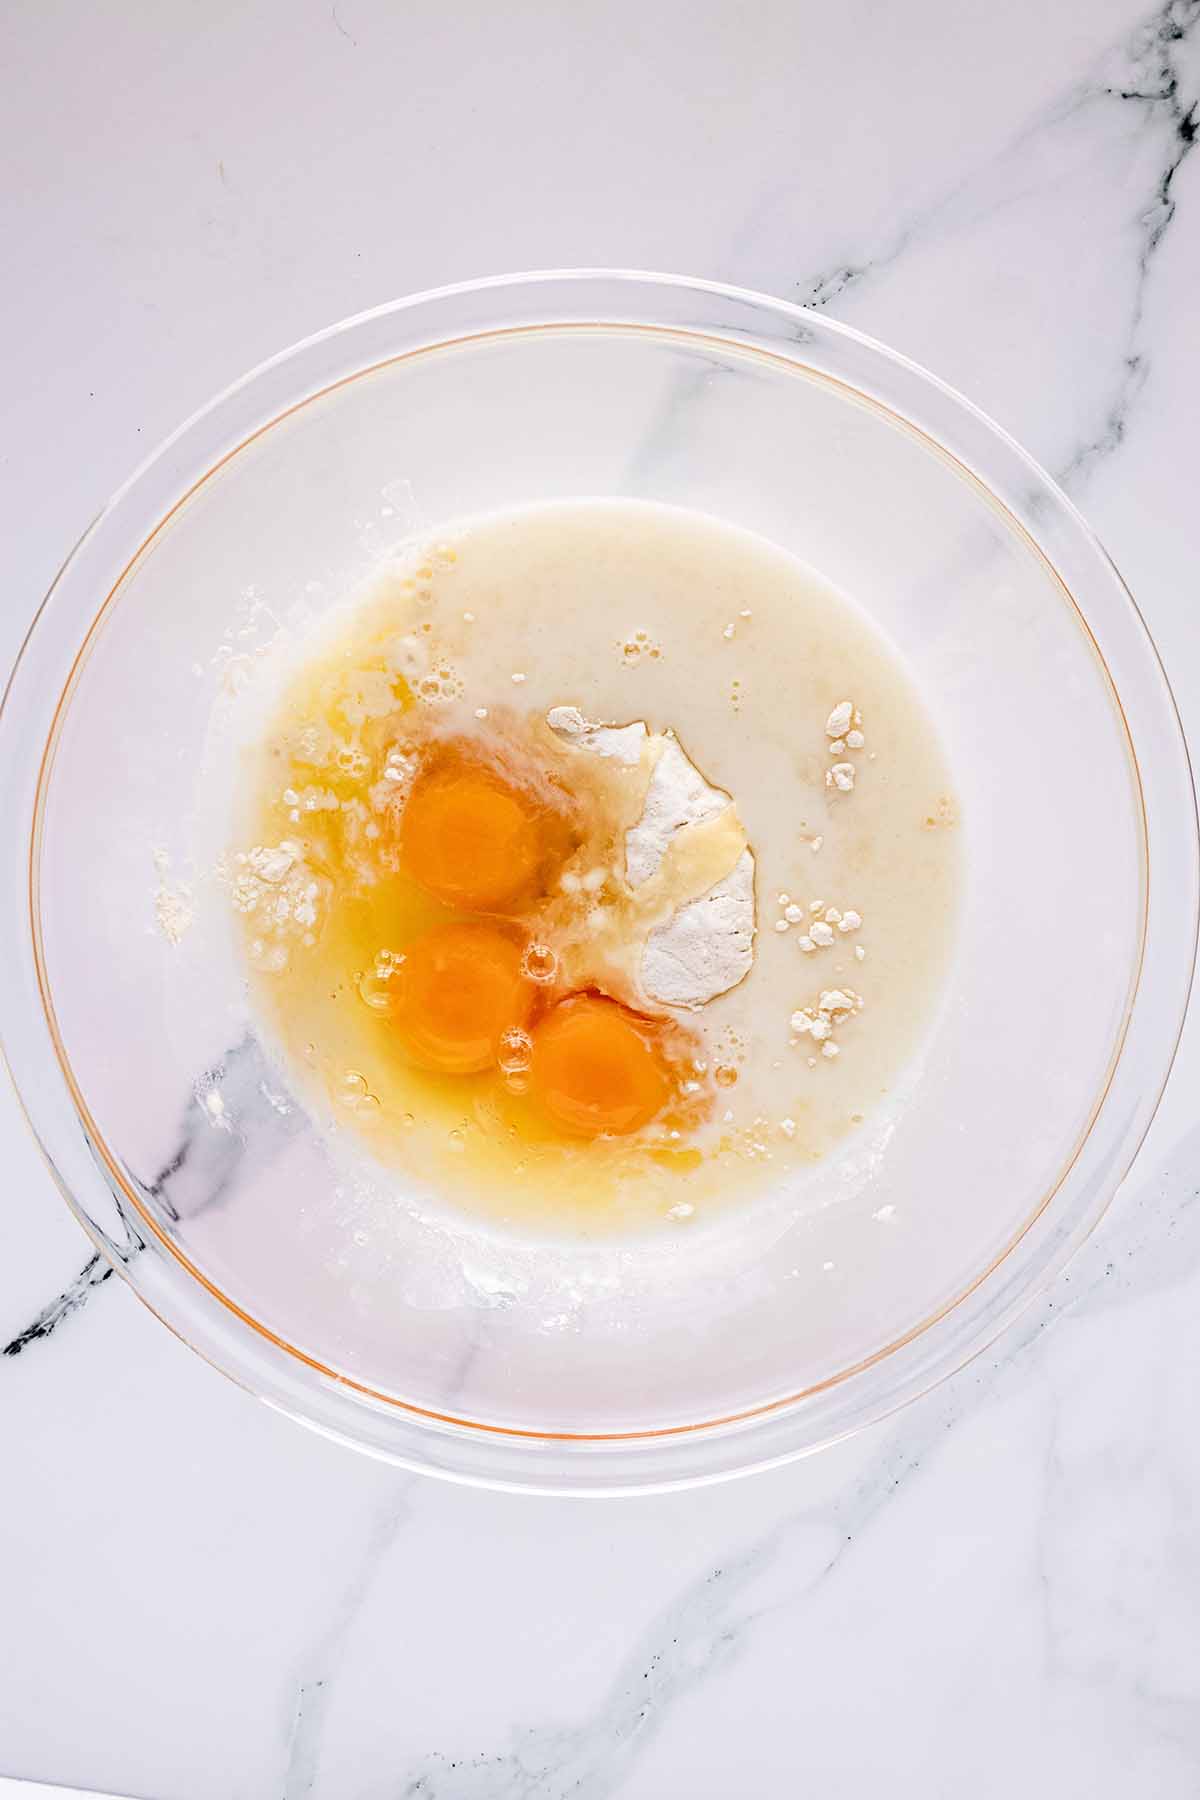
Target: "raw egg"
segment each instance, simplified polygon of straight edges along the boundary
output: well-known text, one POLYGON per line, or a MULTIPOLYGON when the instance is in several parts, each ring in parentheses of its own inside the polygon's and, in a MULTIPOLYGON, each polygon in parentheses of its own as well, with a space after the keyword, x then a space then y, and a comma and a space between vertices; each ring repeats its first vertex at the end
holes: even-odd
POLYGON ((492 925, 464 921, 438 927, 416 940, 407 950, 398 971, 391 1013, 402 1044, 412 1060, 426 1069, 459 1075, 481 1072, 494 1064, 503 1033, 525 1026, 532 1010, 535 991, 522 975, 523 945, 492 925))
POLYGON ((537 887, 545 851, 536 804, 496 772, 473 763, 440 764, 417 778, 400 823, 404 868, 424 889, 451 906, 476 910, 502 908, 530 895, 537 887))
POLYGON ((623 1135, 636 1131, 655 1117, 670 1099, 671 1082, 652 1026, 613 1000, 597 995, 580 995, 561 1002, 549 1012, 534 1032, 529 1085, 530 1096, 557 1122, 573 1133, 590 1137, 605 1133, 623 1135))

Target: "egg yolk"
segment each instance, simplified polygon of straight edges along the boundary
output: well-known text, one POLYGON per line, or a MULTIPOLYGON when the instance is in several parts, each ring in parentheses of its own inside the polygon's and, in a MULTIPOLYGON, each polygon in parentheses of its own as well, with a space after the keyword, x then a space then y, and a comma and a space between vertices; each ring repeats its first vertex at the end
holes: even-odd
POLYGON ((436 768, 416 781, 401 820, 401 847, 405 868, 422 887, 451 906, 479 910, 500 908, 530 894, 536 887, 542 859, 542 845, 537 814, 529 800, 487 769, 466 765, 436 768))
POLYGON ((591 1137, 603 1133, 628 1134, 647 1124, 665 1105, 672 1090, 660 1051, 648 1026, 614 1000, 585 994, 562 1002, 550 1011, 534 1033, 530 1075, 530 1094, 551 1117, 572 1132, 591 1137))
POLYGON ((392 1017, 407 1052, 421 1067, 450 1074, 471 1074, 493 1065, 503 1032, 524 1026, 532 1010, 534 991, 521 973, 522 947, 499 930, 481 923, 456 923, 433 929, 410 946, 398 971, 392 1017))

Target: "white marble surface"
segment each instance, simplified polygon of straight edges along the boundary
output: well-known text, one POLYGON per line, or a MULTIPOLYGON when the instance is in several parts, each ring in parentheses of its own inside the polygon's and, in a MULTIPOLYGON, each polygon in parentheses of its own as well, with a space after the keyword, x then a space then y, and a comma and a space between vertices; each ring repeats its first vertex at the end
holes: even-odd
MULTIPOLYGON (((452 1490, 367 1463, 266 1412, 177 1344, 113 1277, 46 1336, 21 1335, 87 1261, 87 1245, 51 1189, 6 1091, 0 1099, 0 1341, 24 1345, 0 1363, 0 1771, 166 1799, 545 1800, 737 1795, 1180 1797, 1200 1792, 1200 1125, 1194 1124, 1200 1030, 1194 1023, 1152 1137, 1108 1220, 1052 1294, 998 1350, 887 1426, 801 1466, 712 1491, 599 1505, 452 1490)), ((1200 0, 1145 10, 1127 0, 793 4, 380 0, 161 0, 7 0, 0 168, 4 416, 0 429, 0 654, 11 654, 67 546, 144 450, 209 395, 266 354, 330 320, 420 286, 519 267, 584 264, 657 266, 741 282, 820 305, 927 363, 994 414, 1069 484, 1139 596, 1200 742, 1198 419, 1200 415, 1200 0)))

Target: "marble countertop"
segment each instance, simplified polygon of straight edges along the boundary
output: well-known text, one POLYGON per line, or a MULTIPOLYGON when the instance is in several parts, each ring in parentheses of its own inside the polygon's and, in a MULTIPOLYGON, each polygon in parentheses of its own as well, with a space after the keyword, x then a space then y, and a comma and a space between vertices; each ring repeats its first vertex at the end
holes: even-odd
MULTIPOLYGON (((0 1260, 0 1772, 166 1800, 545 1800, 748 1795, 1193 1797, 1200 1788, 1200 1121, 1200 1027, 1193 1023, 1152 1135, 1107 1220, 1052 1292, 997 1349, 890 1423, 803 1464, 717 1489, 599 1505, 460 1490, 366 1462, 269 1413, 181 1346, 98 1266, 43 1170, 7 1088, 0 1093, 4 1257, 0 1260)), ((999 419, 1065 482, 1121 566, 1157 638, 1194 741, 1200 741, 1200 522, 1196 468, 1200 386, 1200 0, 902 4, 588 4, 165 0, 162 5, 9 0, 0 165, 5 421, 0 431, 0 658, 10 659, 66 548, 144 452, 213 392, 269 353, 332 320, 418 287, 521 267, 619 265, 671 269, 756 286, 827 310, 929 365, 999 419)))

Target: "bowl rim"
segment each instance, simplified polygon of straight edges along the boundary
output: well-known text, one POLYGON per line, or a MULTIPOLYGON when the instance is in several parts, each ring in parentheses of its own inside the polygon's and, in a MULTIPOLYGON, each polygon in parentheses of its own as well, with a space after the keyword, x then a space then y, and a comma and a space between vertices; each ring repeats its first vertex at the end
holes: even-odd
POLYGON ((695 297, 789 325, 783 350, 744 341, 735 322, 660 325, 643 316, 552 317, 433 338, 366 362, 274 409, 203 468, 166 512, 156 512, 88 622, 57 695, 39 754, 28 842, 27 928, 36 993, 73 1112, 107 1171, 108 1192, 125 1230, 111 1232, 62 1172, 17 1071, 11 1005, 0 1015, 0 1044, 27 1120, 60 1189, 94 1242, 151 1310, 223 1372, 310 1426, 390 1460, 470 1482, 543 1491, 634 1492, 719 1479, 807 1453, 885 1415, 943 1379, 985 1348, 1051 1281, 1105 1211, 1146 1133, 1173 1064, 1193 975, 1200 910, 1196 874, 1200 861, 1194 782, 1178 711, 1153 640, 1127 586, 1073 503, 1012 437, 944 381, 862 333, 791 302, 721 283, 640 271, 583 269, 506 275, 426 290, 338 321, 268 358, 210 400, 148 455, 99 513, 66 558, 28 628, 0 703, 0 760, 11 760, 14 699, 52 603, 97 538, 115 524, 123 532, 122 509, 180 448, 272 375, 302 370, 306 358, 325 345, 349 346, 354 334, 449 302, 523 298, 532 316, 554 288, 580 296, 598 286, 635 296, 695 297), (1064 595, 1095 652, 1126 736, 1143 833, 1142 935, 1123 1018, 1108 1067, 1078 1141, 1031 1213, 986 1267, 934 1312, 864 1359, 808 1388, 720 1418, 624 1432, 552 1433, 456 1417, 372 1388, 287 1342, 208 1280, 143 1205, 88 1110, 59 1034, 41 947, 37 889, 43 806, 59 730, 97 632, 135 565, 176 509, 248 443, 334 387, 407 357, 509 334, 583 328, 663 330, 674 338, 745 348, 807 376, 832 381, 882 411, 955 466, 1026 540, 1064 595), (799 353, 815 339, 850 347, 973 424, 1022 468, 1041 507, 1049 506, 1115 588, 1160 699, 1159 719, 1174 750, 1185 798, 1188 887, 1176 933, 1176 1004, 1161 1023, 1154 1078, 1141 1092, 1140 1117, 1107 1159, 1100 1191, 1014 1294, 974 1325, 965 1342, 866 1406, 844 1428, 799 1435, 791 1445, 751 1441, 764 1423, 792 1420, 815 1397, 849 1385, 932 1331, 984 1287, 1037 1225, 1068 1181, 1110 1100, 1143 989, 1149 910, 1150 826, 1138 749, 1118 683, 1082 605, 1031 529, 971 463, 895 404, 812 365, 799 353), (187 1331, 164 1281, 156 1290, 143 1276, 153 1262, 137 1252, 153 1247, 164 1254, 239 1323, 316 1375, 325 1386, 406 1419, 416 1434, 414 1442, 367 1441, 348 1424, 298 1402, 296 1385, 245 1372, 246 1357, 221 1354, 211 1329, 187 1331), (610 1466, 601 1479, 561 1460, 581 1451, 665 1450, 682 1438, 736 1448, 684 1468, 631 1469, 623 1476, 610 1466), (538 1467, 489 1466, 487 1458, 428 1455, 429 1432, 452 1444, 462 1435, 539 1449, 538 1467))

